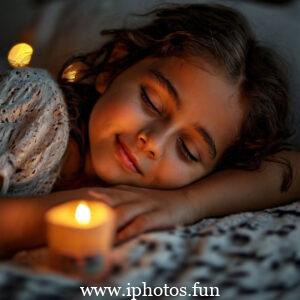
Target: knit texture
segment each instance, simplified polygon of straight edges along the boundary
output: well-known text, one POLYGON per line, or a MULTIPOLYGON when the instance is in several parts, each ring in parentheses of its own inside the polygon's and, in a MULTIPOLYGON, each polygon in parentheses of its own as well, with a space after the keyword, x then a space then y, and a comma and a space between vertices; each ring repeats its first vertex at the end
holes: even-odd
POLYGON ((61 90, 48 72, 42 69, 26 68, 12 70, 0 75, 0 175, 3 179, 0 195, 12 195, 19 196, 49 194, 60 172, 62 165, 62 160, 68 144, 69 136, 69 121, 66 104, 61 90))

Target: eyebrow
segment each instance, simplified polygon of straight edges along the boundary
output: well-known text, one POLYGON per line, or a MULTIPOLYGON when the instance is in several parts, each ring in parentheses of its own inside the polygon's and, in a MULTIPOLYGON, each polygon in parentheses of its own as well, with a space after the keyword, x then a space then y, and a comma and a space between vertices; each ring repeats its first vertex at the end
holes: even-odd
MULTIPOLYGON (((181 100, 179 96, 178 92, 175 87, 169 79, 160 71, 156 69, 150 68, 148 71, 148 73, 156 82, 158 84, 170 94, 172 100, 175 102, 177 109, 179 109, 181 105, 181 100)), ((200 135, 201 135, 208 146, 211 159, 215 159, 217 155, 216 145, 214 140, 207 130, 203 127, 198 125, 194 125, 196 126, 194 127, 200 135)))

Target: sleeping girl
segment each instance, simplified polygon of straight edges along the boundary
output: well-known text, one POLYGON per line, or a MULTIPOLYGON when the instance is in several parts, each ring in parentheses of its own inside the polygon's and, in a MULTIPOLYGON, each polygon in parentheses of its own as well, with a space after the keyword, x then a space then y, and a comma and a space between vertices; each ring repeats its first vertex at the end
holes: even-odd
POLYGON ((193 4, 189 5, 172 5, 157 9, 147 15, 152 17, 150 24, 137 28, 126 28, 102 31, 111 38, 97 51, 71 58, 62 68, 56 83, 45 70, 30 68, 16 69, 1 75, 0 102, 0 173, 2 177, 2 194, 0 204, 0 248, 4 257, 18 250, 43 245, 45 241, 44 214, 50 207, 76 198, 97 199, 113 207, 118 217, 117 243, 147 231, 164 229, 179 225, 188 225, 207 217, 218 216, 250 210, 256 210, 286 204, 300 196, 300 179, 297 171, 300 167, 300 156, 287 141, 291 134, 288 126, 289 94, 284 72, 274 52, 259 43, 242 15, 233 9, 218 5, 193 4))

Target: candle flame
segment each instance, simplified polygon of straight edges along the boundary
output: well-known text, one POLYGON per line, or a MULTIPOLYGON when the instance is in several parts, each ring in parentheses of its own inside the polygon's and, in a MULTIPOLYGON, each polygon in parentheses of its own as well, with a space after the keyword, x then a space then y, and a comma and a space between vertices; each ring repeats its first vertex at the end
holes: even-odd
POLYGON ((33 48, 28 44, 24 43, 20 43, 15 45, 10 49, 10 50, 8 54, 8 60, 12 67, 18 68, 27 66, 30 62, 33 54, 33 48))
POLYGON ((89 206, 85 203, 87 202, 82 201, 77 205, 75 213, 75 217, 76 221, 80 224, 85 225, 89 224, 91 217, 91 212, 89 206))

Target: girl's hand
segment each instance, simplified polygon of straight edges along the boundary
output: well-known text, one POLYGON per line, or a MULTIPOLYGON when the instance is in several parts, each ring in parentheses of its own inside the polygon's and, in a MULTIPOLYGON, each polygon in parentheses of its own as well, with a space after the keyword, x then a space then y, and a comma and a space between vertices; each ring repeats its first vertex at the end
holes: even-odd
POLYGON ((116 242, 119 243, 144 232, 157 229, 166 229, 171 228, 177 225, 184 225, 194 223, 203 216, 198 203, 197 207, 189 200, 183 189, 171 190, 165 190, 149 189, 123 185, 106 188, 98 187, 88 187, 72 190, 55 192, 47 196, 52 198, 49 203, 56 204, 55 200, 59 202, 63 202, 74 199, 82 198, 88 200, 96 200, 101 201, 114 208, 117 215, 117 232, 116 242))
POLYGON ((201 218, 200 209, 193 206, 182 189, 174 190, 162 190, 148 189, 122 185, 109 188, 89 188, 89 194, 95 196, 115 209, 117 216, 117 224, 118 232, 116 242, 118 243, 137 235, 150 230, 171 228, 177 225, 184 225, 193 223, 201 218))

